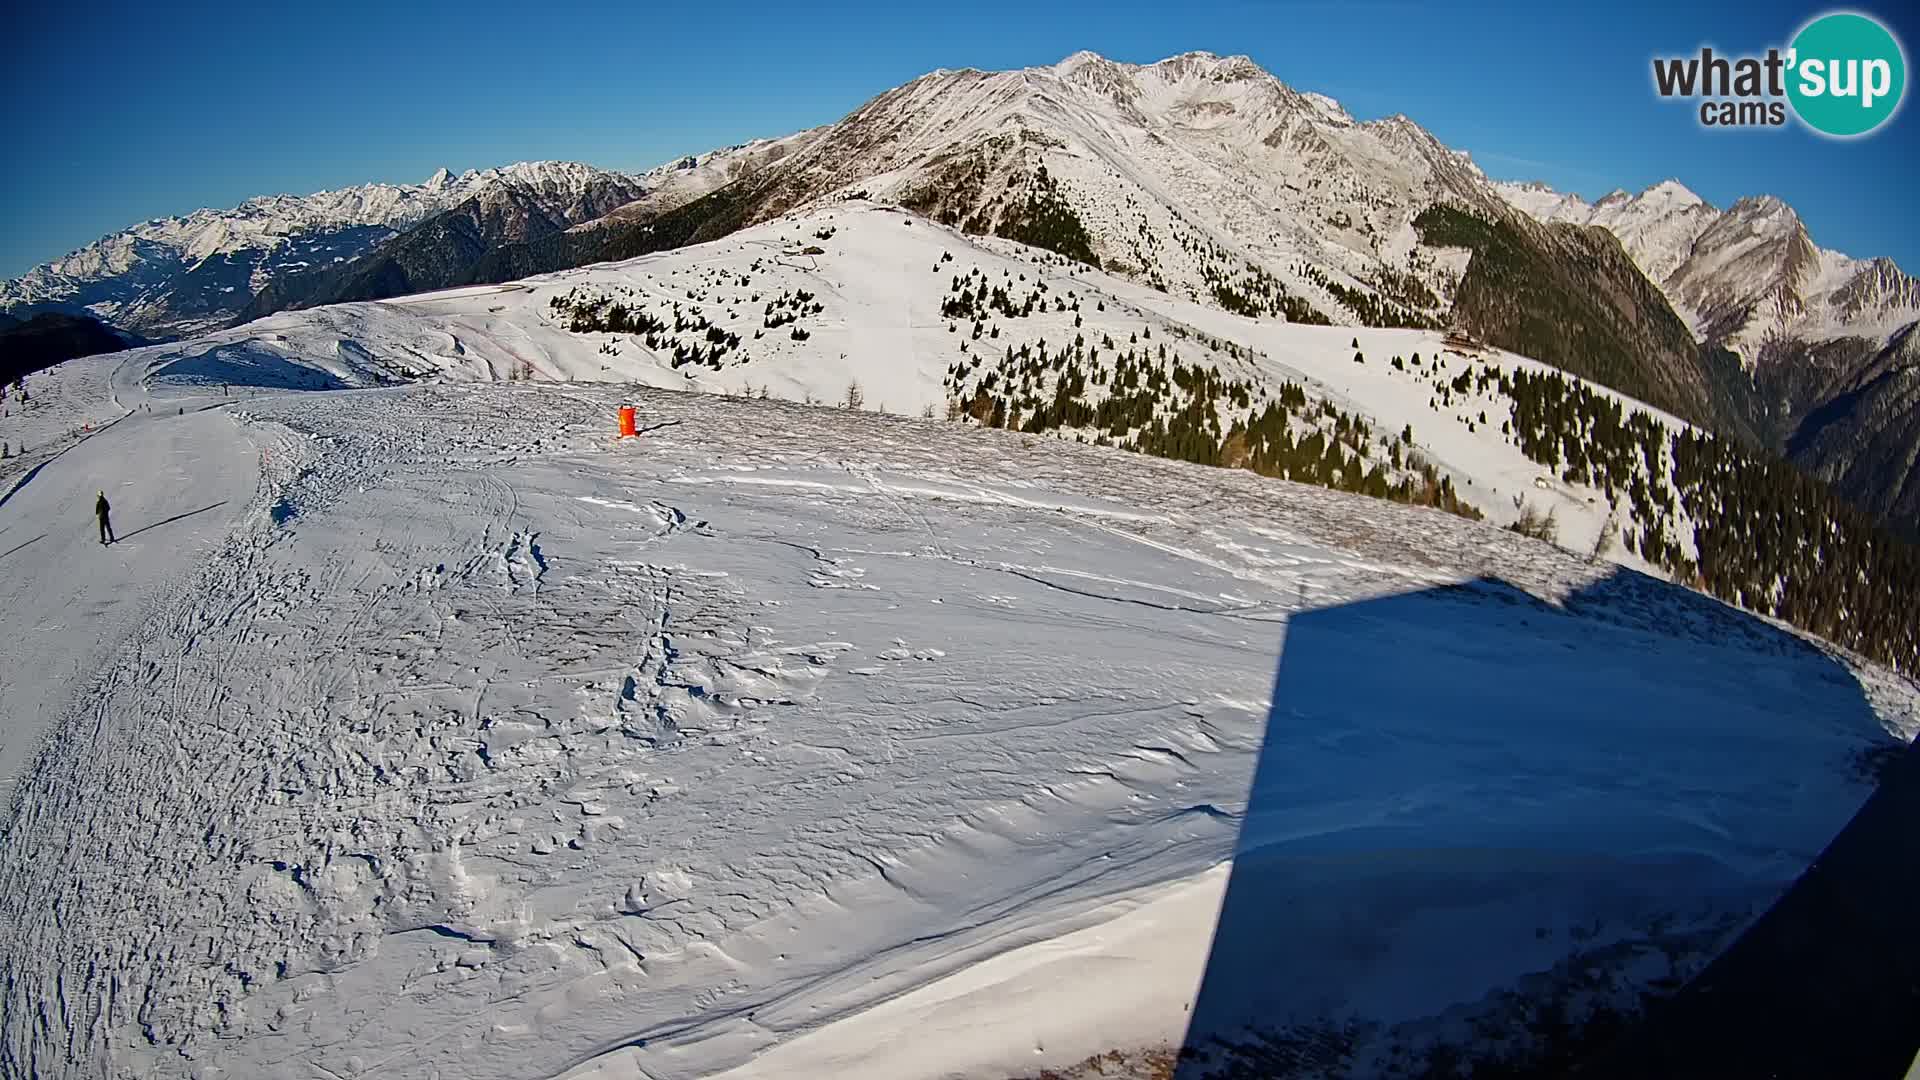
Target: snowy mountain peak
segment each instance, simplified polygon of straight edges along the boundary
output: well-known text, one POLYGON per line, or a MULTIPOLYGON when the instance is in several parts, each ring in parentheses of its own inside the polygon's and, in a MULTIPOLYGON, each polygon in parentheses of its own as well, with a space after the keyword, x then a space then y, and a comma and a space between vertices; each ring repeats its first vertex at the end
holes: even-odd
MULTIPOLYGON (((1352 320, 1388 267, 1404 268, 1412 218, 1441 197, 1495 215, 1505 212, 1476 166, 1404 116, 1360 124, 1331 96, 1293 89, 1248 58, 1194 50, 1145 64, 1122 62, 1081 50, 1045 66, 998 72, 935 72, 872 98, 829 127, 763 181, 752 218, 760 220, 859 190, 971 231, 1020 230, 1002 193, 1013 191, 1017 207, 1040 166, 1085 233, 1082 257, 1147 275, 1185 296, 1216 296, 1223 284, 1209 275, 1236 274, 1263 291, 1283 286, 1296 316, 1352 320), (1298 267, 1330 270, 1324 285, 1298 267)), ((1422 266, 1440 284, 1443 272, 1422 266)))
POLYGON ((1704 204, 1705 200, 1674 178, 1669 178, 1647 188, 1638 198, 1645 199, 1657 199, 1673 205, 1686 206, 1704 204))
POLYGON ((1759 224, 1770 224, 1777 227, 1786 228, 1797 225, 1799 220, 1796 212, 1782 200, 1772 194, 1740 197, 1728 210, 1729 215, 1759 224))
POLYGON ((1147 74, 1169 83, 1203 79, 1226 82, 1258 77, 1273 78, 1247 55, 1222 56, 1203 50, 1191 51, 1167 57, 1149 64, 1132 64, 1113 60, 1091 50, 1079 50, 1048 68, 1029 69, 1029 73, 1048 73, 1067 81, 1084 81, 1090 76, 1099 81, 1116 77, 1135 79, 1147 74))
POLYGON ((1137 76, 1144 75, 1169 84, 1183 84, 1203 81, 1225 83, 1262 78, 1271 80, 1272 76, 1245 55, 1222 56, 1208 51, 1195 50, 1168 57, 1143 67, 1135 66, 1131 72, 1137 76))
POLYGON ((1583 223, 1592 215, 1593 207, 1577 194, 1560 192, 1540 181, 1517 182, 1507 181, 1492 181, 1491 186, 1509 204, 1535 219, 1545 222, 1568 220, 1583 223))
POLYGON ((1666 179, 1635 195, 1617 189, 1590 206, 1574 195, 1562 195, 1541 184, 1496 183, 1494 188, 1507 202, 1540 221, 1602 226, 1611 231, 1646 275, 1659 286, 1700 338, 1728 347, 1753 364, 1766 342, 1797 338, 1816 341, 1848 336, 1886 342, 1920 316, 1920 286, 1886 258, 1864 261, 1815 246, 1796 210, 1775 195, 1745 196, 1722 212, 1676 179, 1666 179))
POLYGON ((1147 66, 1159 69, 1185 71, 1208 68, 1220 63, 1222 59, 1219 55, 1205 50, 1191 50, 1166 57, 1147 66))
MULTIPOLYGON (((1300 95, 1319 112, 1323 118, 1343 126, 1351 126, 1355 121, 1340 104, 1337 100, 1327 95, 1315 92, 1306 92, 1300 95)), ((1405 121, 1405 116, 1397 116, 1389 119, 1405 121)))
POLYGON ((426 189, 436 191, 443 190, 452 182, 454 174, 448 168, 440 167, 421 185, 426 189))
POLYGON ((1063 83, 1085 87, 1097 93, 1120 100, 1138 94, 1129 67, 1092 52, 1083 50, 1067 57, 1046 71, 1063 83))
POLYGON ((1107 66, 1116 63, 1095 52, 1088 50, 1079 50, 1064 58, 1053 66, 1056 71, 1066 75, 1078 69, 1092 65, 1107 66))

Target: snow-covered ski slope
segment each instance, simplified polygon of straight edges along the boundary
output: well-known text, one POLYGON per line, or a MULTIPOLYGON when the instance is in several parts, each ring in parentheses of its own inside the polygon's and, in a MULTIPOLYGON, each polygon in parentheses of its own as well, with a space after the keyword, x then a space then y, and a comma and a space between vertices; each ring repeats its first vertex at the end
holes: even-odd
POLYGON ((1694 595, 1447 514, 1047 438, 792 404, 590 386, 451 384, 340 392, 208 392, 155 352, 91 360, 144 389, 127 417, 45 465, 0 511, 0 540, 46 534, 3 562, 9 631, 98 657, 74 677, 0 663, 64 695, 25 712, 0 699, 8 743, 43 733, 42 750, 17 779, 0 843, 0 1070, 16 1076, 699 1077, 737 1066, 750 1075, 1015 1076, 1113 1048, 1180 1042, 1192 1016, 1228 1030, 1245 1017, 1222 1006, 1224 859, 1298 915, 1224 947, 1244 963, 1289 974, 1227 995, 1270 1024, 1374 1023, 1356 1055, 1461 1038, 1474 1019, 1511 1025, 1509 989, 1614 1002, 1692 970, 1812 859, 1868 789, 1860 756, 1912 731, 1912 686, 1694 595), (122 534, 253 484, 251 496, 100 551, 74 493, 119 484, 122 534), (42 579, 107 589, 132 619, 96 619, 42 579), (209 456, 241 457, 241 474, 183 489, 153 475, 203 477, 209 456), (643 436, 610 439, 614 405, 638 398, 643 436))
MULTIPOLYGON (((115 416, 48 451, 0 507, 0 744, 13 782, 0 827, 0 1074, 33 1076, 382 1077, 1010 1076, 1262 1024, 1277 1038, 1351 1028, 1354 1073, 1499 1027, 1510 1050, 1550 1038, 1518 1018, 1525 1000, 1560 1000, 1576 1018, 1686 977, 1798 874, 1867 795, 1871 755, 1914 732, 1920 697, 1911 683, 1694 594, 1448 514, 1052 438, 776 401, 592 384, 595 378, 830 400, 857 380, 871 409, 935 407, 959 346, 937 305, 968 263, 1077 292, 1082 309, 1003 321, 1000 339, 1144 332, 1190 353, 1236 326, 1099 283, 881 211, 860 209, 665 256, 502 287, 282 316, 206 339, 75 362, 30 378, 37 416, 115 416), (771 297, 810 292, 802 342, 739 304, 745 363, 675 368, 625 335, 572 333, 551 302, 584 287, 714 294, 730 272, 771 297), (120 546, 93 544, 90 494, 114 491, 120 546), (615 406, 639 404, 641 438, 612 439, 615 406), (440 381, 350 390, 408 373, 440 381)), ((1248 355, 1215 349, 1219 365, 1308 375, 1344 400, 1388 409, 1393 376, 1351 362, 1353 332, 1247 325, 1248 355)), ((1505 486, 1489 441, 1444 460, 1465 479, 1505 486)), ((1359 331, 1363 351, 1438 348, 1422 335, 1359 331)), ((1419 439, 1443 458, 1436 415, 1419 439)))
MULTIPOLYGON (((1044 346, 1057 352, 1080 338, 1106 368, 1127 349, 1208 366, 1255 386, 1254 409, 1286 379, 1306 385, 1312 396, 1370 419, 1381 436, 1413 429, 1412 447, 1453 476, 1460 493, 1496 523, 1513 522, 1525 507, 1558 515, 1562 545, 1590 551, 1611 510, 1602 491, 1565 481, 1529 460, 1502 430, 1512 406, 1496 392, 1455 394, 1443 405, 1439 388, 1464 372, 1552 368, 1496 349, 1450 351, 1437 331, 1304 326, 1249 318, 1171 296, 1009 241, 971 237, 912 215, 855 200, 790 216, 708 244, 499 285, 281 314, 190 342, 148 350, 181 377, 315 387, 434 377, 458 380, 606 381, 837 404, 858 383, 867 410, 944 417, 954 390, 949 371, 973 369, 965 393, 978 386, 980 360, 990 369, 1010 349, 1044 346), (985 317, 988 334, 973 338, 970 320, 942 315, 957 281, 965 274, 1041 303, 1020 318, 985 317), (572 310, 620 304, 672 324, 650 349, 644 333, 570 331, 572 310), (711 334, 736 336, 716 364, 675 360, 675 347, 715 348, 711 334)), ((1683 422, 1598 387, 1680 431, 1683 422)), ((1644 570, 1639 556, 1615 544, 1609 559, 1644 570)), ((1683 515, 1669 537, 1690 550, 1691 536, 1683 515)), ((1640 524, 1623 497, 1618 506, 1620 526, 1640 524)))
POLYGON ((240 518, 256 487, 253 451, 215 401, 150 398, 135 365, 112 354, 70 362, 35 380, 42 397, 9 431, 37 431, 45 440, 0 471, 0 608, 6 615, 5 660, 0 662, 0 697, 9 722, 0 725, 0 802, 36 747, 37 721, 53 719, 71 704, 78 690, 104 664, 122 636, 138 625, 150 594, 173 591, 210 555, 226 525, 240 518), (119 544, 99 549, 93 516, 96 492, 107 494, 119 544))

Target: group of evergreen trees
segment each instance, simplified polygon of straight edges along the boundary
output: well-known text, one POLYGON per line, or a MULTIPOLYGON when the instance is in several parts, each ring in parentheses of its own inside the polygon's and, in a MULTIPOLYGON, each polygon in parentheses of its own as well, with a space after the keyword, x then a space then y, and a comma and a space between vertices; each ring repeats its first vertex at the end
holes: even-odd
POLYGON ((1673 437, 1671 444, 1680 504, 1694 523, 1697 583, 1722 598, 1777 617, 1909 673, 1920 669, 1920 620, 1914 616, 1920 592, 1920 549, 1908 544, 1793 466, 1776 458, 1753 456, 1726 440, 1688 430, 1673 437))
POLYGON ((1490 365, 1473 375, 1462 374, 1482 387, 1491 381, 1512 405, 1511 434, 1514 444, 1530 459, 1556 472, 1564 481, 1601 489, 1611 504, 1620 494, 1628 497, 1635 519, 1655 524, 1675 512, 1675 499, 1665 487, 1668 429, 1643 410, 1628 411, 1619 399, 1556 372, 1502 371, 1490 365))
POLYGON ((1432 506, 1469 518, 1480 519, 1480 512, 1459 497, 1450 480, 1412 448, 1410 431, 1385 437, 1385 455, 1381 454, 1368 420, 1324 402, 1311 406, 1301 386, 1283 381, 1278 398, 1232 427, 1222 449, 1222 463, 1247 468, 1259 473, 1405 503, 1432 506), (1303 436, 1295 438, 1302 421, 1308 425, 1303 436))
MULTIPOLYGON (((1098 269, 1101 264, 1093 249, 1091 237, 1072 205, 1062 193, 1057 181, 1043 165, 1038 166, 1027 189, 1025 199, 1012 202, 1002 213, 992 231, 995 235, 1031 246, 1053 251, 1098 269)), ((1019 181, 1016 176, 1008 181, 1011 189, 1019 181)))
MULTIPOLYGON (((1196 463, 1246 468, 1267 475, 1440 508, 1476 519, 1481 513, 1461 498, 1449 479, 1412 449, 1411 430, 1377 441, 1366 421, 1325 404, 1310 404, 1302 387, 1284 382, 1275 400, 1258 405, 1250 382, 1225 377, 1211 363, 1189 363, 1154 339, 1150 324, 1118 343, 1105 333, 1096 344, 1077 333, 1069 344, 1051 350, 1046 342, 1006 346, 997 362, 987 352, 968 353, 969 341, 1000 337, 992 318, 1021 319, 1048 312, 1080 312, 1080 299, 1050 294, 1046 282, 1005 271, 999 281, 977 268, 953 276, 941 309, 952 331, 971 321, 971 334, 946 374, 950 418, 1031 433, 1070 431, 1099 443, 1196 463)), ((1224 307, 1325 325, 1329 321, 1265 270, 1248 264, 1243 274, 1223 275, 1218 257, 1201 261, 1224 307)), ((1243 346, 1198 335, 1198 343, 1215 355, 1246 358, 1243 346)), ((1189 250, 1212 255, 1200 241, 1183 241, 1189 250)), ((1192 340, 1192 332, 1173 326, 1174 336, 1192 340)))
POLYGON ((815 299, 815 294, 806 290, 791 290, 782 292, 779 296, 767 301, 763 311, 763 329, 776 329, 781 326, 795 323, 805 316, 824 312, 824 306, 815 299))
MULTIPOLYGON (((1002 272, 1006 280, 990 283, 984 271, 974 268, 965 275, 956 275, 952 280, 948 296, 943 299, 941 314, 949 319, 981 322, 994 313, 1008 319, 1029 318, 1038 310, 1043 314, 1051 308, 1056 311, 1069 310, 1066 298, 1055 296, 1050 298, 1048 286, 1037 278, 1029 287, 1024 272, 1014 281, 1011 271, 1002 272)), ((1070 310, 1078 311, 1077 299, 1070 310)))
POLYGON ((670 325, 644 307, 630 307, 622 302, 576 290, 552 297, 548 306, 564 318, 566 328, 573 333, 615 333, 641 336, 662 334, 670 325))
POLYGON ((1131 265, 1122 264, 1111 269, 1135 275, 1143 284, 1162 292, 1167 292, 1167 285, 1160 268, 1162 241, 1158 233, 1149 228, 1147 218, 1132 195, 1127 195, 1128 208, 1135 213, 1135 229, 1126 239, 1132 259, 1131 265))
MULTIPOLYGON (((1746 608, 1773 616, 1906 672, 1920 670, 1920 622, 1912 614, 1920 589, 1920 552, 1796 468, 1727 438, 1690 428, 1678 431, 1649 413, 1566 373, 1473 362, 1449 373, 1444 355, 1422 361, 1416 353, 1410 362, 1396 355, 1389 364, 1434 386, 1433 409, 1466 407, 1466 425, 1499 423, 1503 437, 1562 482, 1594 488, 1621 515, 1619 543, 1680 581, 1746 608)), ((1289 464, 1281 474, 1318 483, 1340 464, 1326 443, 1278 443, 1289 464)), ((1252 466, 1267 472, 1274 460, 1274 436, 1265 435, 1252 466)), ((1528 535, 1551 534, 1551 517, 1533 510, 1528 535)), ((1272 431, 1272 417, 1262 414, 1254 430, 1272 431)), ((1368 480, 1361 490, 1378 493, 1379 481, 1368 480)))
POLYGON ((1439 312, 1442 308, 1442 301, 1424 283, 1418 276, 1410 271, 1399 271, 1383 265, 1374 272, 1369 283, 1387 300, 1415 312, 1439 312))
POLYGON ((1557 472, 1562 479, 1603 490, 1610 504, 1626 501, 1630 519, 1621 539, 1626 548, 1683 581, 1750 610, 1773 616, 1905 672, 1920 670, 1920 622, 1913 614, 1920 593, 1920 552, 1792 466, 1697 429, 1671 431, 1665 422, 1558 372, 1494 371, 1499 391, 1511 401, 1513 442, 1531 460, 1557 472))
POLYGON ((1261 474, 1442 509, 1475 519, 1482 515, 1458 495, 1450 480, 1413 449, 1411 429, 1380 439, 1364 418, 1308 398, 1302 386, 1284 381, 1273 398, 1260 402, 1250 381, 1225 377, 1213 363, 1186 361, 1163 342, 1154 343, 1149 325, 1120 345, 1107 336, 1093 344, 1077 333, 1071 343, 1051 350, 1044 339, 1035 345, 1007 346, 1002 357, 991 365, 979 354, 950 366, 946 376, 951 418, 969 417, 984 426, 1040 433, 1063 431, 1092 435, 1094 443, 1201 464, 1251 469, 1261 474))
POLYGON ((1225 275, 1214 261, 1202 265, 1202 274, 1216 303, 1227 311, 1255 318, 1283 318, 1288 322, 1319 325, 1332 325, 1331 320, 1305 299, 1291 294, 1281 281, 1263 268, 1249 263, 1241 274, 1225 275))
POLYGON ((1006 133, 987 140, 975 153, 946 162, 935 174, 903 197, 900 204, 970 234, 991 234, 1053 252, 1097 269, 1102 265, 1093 248, 1091 235, 1058 182, 1041 163, 1028 173, 1021 143, 1037 140, 1037 133, 1026 132, 1018 139, 1006 133), (1005 186, 989 192, 990 175, 1005 169, 1005 186))
MULTIPOLYGON (((672 368, 694 365, 720 370, 729 362, 744 362, 746 357, 738 354, 742 341, 738 333, 713 323, 699 307, 672 300, 663 314, 643 305, 576 287, 568 292, 551 297, 548 304, 568 331, 583 334, 625 334, 639 339, 649 351, 669 355, 672 368)), ((765 330, 793 324, 789 337, 804 342, 810 333, 796 323, 803 317, 825 311, 813 293, 803 289, 786 291, 764 303, 763 329, 754 333, 759 338, 765 330)), ((618 356, 617 347, 610 342, 601 344, 600 352, 618 356)), ((730 277, 726 283, 748 288, 747 277, 730 277)), ((688 296, 706 297, 707 293, 688 289, 688 296)), ((750 294, 751 302, 760 302, 760 293, 750 294)))
POLYGON ((1436 319, 1381 295, 1371 294, 1344 284, 1316 266, 1302 262, 1295 265, 1295 272, 1323 288, 1345 307, 1364 325, 1370 327, 1403 327, 1421 329, 1436 329, 1441 324, 1436 319))

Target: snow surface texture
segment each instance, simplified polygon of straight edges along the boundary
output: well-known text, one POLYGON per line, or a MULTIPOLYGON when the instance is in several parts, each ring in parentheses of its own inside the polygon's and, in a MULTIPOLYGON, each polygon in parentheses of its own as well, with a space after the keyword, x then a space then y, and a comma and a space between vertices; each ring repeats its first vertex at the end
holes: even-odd
POLYGON ((35 748, 31 720, 54 717, 70 706, 74 686, 102 668, 110 651, 144 614, 140 600, 147 591, 176 587, 209 552, 224 524, 238 519, 255 492, 252 456, 232 435, 230 419, 203 411, 207 402, 152 405, 139 381, 141 366, 111 355, 74 361, 30 379, 40 397, 26 420, 73 415, 94 417, 91 429, 75 428, 8 466, 22 466, 0 477, 0 609, 7 613, 6 662, 0 665, 0 695, 9 722, 0 726, 0 802, 35 748), (107 494, 120 543, 107 552, 76 547, 97 543, 93 520, 96 491, 107 494), (182 535, 175 522, 203 518, 211 534, 182 535), (58 632, 74 626, 86 628, 82 635, 58 632))
MULTIPOLYGON (((1866 795, 1858 760, 1889 728, 1912 730, 1914 687, 1709 600, 1441 513, 1111 450, 904 418, 614 387, 449 385, 221 398, 202 350, 142 350, 120 356, 110 384, 129 415, 51 462, 0 510, 9 636, 96 660, 45 670, 44 656, 0 653, 0 685, 43 681, 44 704, 0 698, 9 759, 44 735, 14 787, 0 843, 0 1070, 26 1076, 702 1077, 731 1067, 856 1076, 1006 1075, 1070 1061, 1122 1041, 1179 1043, 1191 1018, 1230 1031, 1245 1017, 1226 1006, 1246 964, 1288 973, 1228 1002, 1301 1027, 1360 1020, 1386 1034, 1440 1043, 1537 986, 1609 1001, 1696 967, 1800 871, 1866 795), (85 495, 114 486, 125 541, 93 548, 85 495), (1301 917, 1242 939, 1237 895, 1267 896, 1301 917), (638 400, 643 437, 612 439, 612 409, 638 400)), ((275 388, 368 373, 390 338, 293 361, 262 348, 221 354, 275 388)), ((311 313, 311 326, 421 318, 391 304, 311 313)))

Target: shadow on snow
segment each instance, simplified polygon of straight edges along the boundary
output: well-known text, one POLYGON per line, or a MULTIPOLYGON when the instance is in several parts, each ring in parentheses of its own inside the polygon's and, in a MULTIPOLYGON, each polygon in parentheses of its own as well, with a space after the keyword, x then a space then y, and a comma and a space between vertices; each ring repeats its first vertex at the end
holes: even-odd
POLYGON ((1910 936, 1895 921, 1920 901, 1915 830, 1889 823, 1920 820, 1920 759, 1860 814, 1880 824, 1835 841, 1824 886, 1800 884, 1722 960, 1745 1014, 1701 990, 1674 995, 1776 898, 1858 807, 1866 788, 1862 762, 1891 745, 1850 672, 1809 643, 1715 601, 1625 570, 1554 606, 1493 578, 1305 612, 1290 620, 1230 876, 1175 1077, 1456 1077, 1665 1075, 1653 1063, 1674 1062, 1672 1075, 1723 1075, 1712 1054, 1740 1042, 1740 1061, 1821 1062, 1820 1075, 1882 1076, 1900 1039, 1910 1059, 1920 1001, 1910 936), (1907 943, 1904 977, 1858 978, 1890 937, 1907 943), (1753 940, 1770 934, 1791 944, 1754 949, 1753 940))
POLYGON ((234 345, 222 345, 194 355, 168 358, 157 363, 148 372, 148 379, 192 386, 287 390, 335 390, 349 388, 349 384, 328 371, 308 364, 298 363, 270 350, 250 342, 234 345))
POLYGON ((130 532, 117 535, 116 542, 123 542, 150 530, 158 528, 210 511, 226 504, 226 499, 216 503, 147 524, 130 532))

